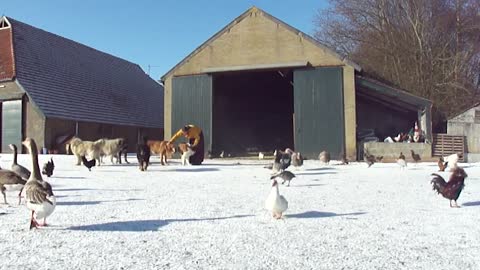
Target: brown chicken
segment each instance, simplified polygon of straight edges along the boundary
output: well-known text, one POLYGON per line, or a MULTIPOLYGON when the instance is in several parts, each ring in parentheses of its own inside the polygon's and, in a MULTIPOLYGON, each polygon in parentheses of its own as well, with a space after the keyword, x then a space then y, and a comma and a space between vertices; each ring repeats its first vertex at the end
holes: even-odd
POLYGON ((443 157, 440 157, 437 163, 438 164, 439 170, 440 172, 444 172, 448 165, 448 161, 446 162, 445 163, 443 157))
POLYGON ((411 151, 411 153, 412 159, 413 159, 415 163, 419 162, 421 159, 420 155, 415 153, 412 149, 411 151))
POLYGON ((432 176, 434 176, 431 182, 433 188, 437 193, 450 200, 450 207, 455 207, 459 207, 456 201, 459 197, 464 187, 464 181, 467 176, 466 172, 461 168, 457 167, 453 172, 450 177, 449 181, 446 183, 443 177, 437 174, 433 173, 432 176), (456 204, 452 206, 452 199, 456 204))

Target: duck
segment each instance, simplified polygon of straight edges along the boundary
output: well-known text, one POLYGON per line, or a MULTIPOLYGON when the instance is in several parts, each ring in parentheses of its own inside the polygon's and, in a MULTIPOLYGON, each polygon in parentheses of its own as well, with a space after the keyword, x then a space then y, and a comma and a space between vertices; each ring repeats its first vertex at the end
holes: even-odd
POLYGON ((17 146, 14 144, 9 144, 9 148, 12 149, 13 153, 13 161, 11 166, 11 170, 19 175, 24 179, 26 180, 30 178, 31 173, 28 169, 23 166, 18 164, 17 161, 17 146))
POLYGON ((50 184, 42 179, 40 172, 38 160, 38 150, 35 141, 31 138, 27 138, 21 143, 29 150, 32 160, 32 173, 25 185, 26 203, 27 208, 31 210, 30 229, 40 226, 47 226, 46 218, 52 214, 56 206, 56 199, 50 184), (40 224, 36 221, 43 218, 43 224, 40 224))
POLYGON ((280 195, 279 190, 278 183, 275 178, 272 181, 272 188, 270 193, 265 202, 265 208, 272 213, 273 217, 276 219, 281 219, 283 214, 288 208, 288 202, 285 198, 284 196, 280 195))
POLYGON ((4 199, 4 204, 8 204, 6 198, 6 187, 12 187, 8 189, 11 190, 18 190, 20 191, 18 195, 19 199, 19 205, 21 202, 21 194, 26 183, 27 182, 23 178, 13 171, 0 169, 0 190, 3 195, 4 199))

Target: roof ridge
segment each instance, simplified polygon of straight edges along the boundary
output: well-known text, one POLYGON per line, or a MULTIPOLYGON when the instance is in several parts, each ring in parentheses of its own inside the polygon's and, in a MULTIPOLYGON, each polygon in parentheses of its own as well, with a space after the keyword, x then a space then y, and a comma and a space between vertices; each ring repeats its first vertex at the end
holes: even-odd
POLYGON ((260 8, 256 6, 252 6, 240 15, 234 19, 205 41, 169 70, 161 77, 161 81, 176 69, 183 64, 189 59, 198 53, 210 43, 239 22, 253 13, 260 12, 268 18, 276 22, 281 24, 291 31, 299 33, 313 43, 319 47, 326 50, 334 55, 343 61, 352 66, 356 69, 360 71, 361 69, 360 65, 352 61, 346 57, 341 56, 339 53, 318 41, 308 34, 294 27, 279 19, 260 8))
POLYGON ((119 60, 130 63, 130 64, 138 66, 141 70, 141 68, 138 64, 125 59, 103 51, 94 48, 69 38, 64 37, 54 33, 34 26, 21 21, 20 21, 8 16, 2 16, 6 18, 7 18, 12 25, 12 27, 15 27, 15 24, 22 24, 24 25, 43 32, 47 33, 51 35, 59 38, 66 41, 77 44, 86 48, 97 52, 102 54, 107 55, 119 60))

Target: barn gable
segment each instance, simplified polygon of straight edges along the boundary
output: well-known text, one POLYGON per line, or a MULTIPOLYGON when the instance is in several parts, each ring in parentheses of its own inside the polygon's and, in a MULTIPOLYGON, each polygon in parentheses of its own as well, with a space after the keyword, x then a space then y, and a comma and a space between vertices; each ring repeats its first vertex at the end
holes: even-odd
POLYGON ((358 65, 342 57, 332 50, 321 44, 308 35, 294 28, 256 7, 252 7, 229 24, 205 42, 175 66, 162 77, 163 81, 172 75, 189 75, 213 72, 230 71, 249 69, 262 69, 282 67, 311 66, 341 66, 348 65, 360 70, 358 65), (310 63, 304 60, 309 59, 310 63))

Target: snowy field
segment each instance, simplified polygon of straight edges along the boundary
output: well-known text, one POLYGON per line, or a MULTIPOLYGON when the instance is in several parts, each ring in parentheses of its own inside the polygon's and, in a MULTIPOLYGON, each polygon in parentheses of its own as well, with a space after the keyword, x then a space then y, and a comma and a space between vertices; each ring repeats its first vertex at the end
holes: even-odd
MULTIPOLYGON (((58 204, 56 210, 47 220, 49 227, 29 230, 29 213, 24 205, 17 206, 16 192, 7 192, 8 205, 0 205, 0 269, 480 269, 480 164, 463 164, 468 175, 465 188, 458 201, 461 209, 449 208, 449 201, 432 191, 429 182, 429 174, 438 170, 435 163, 423 163, 402 172, 396 164, 378 163, 367 169, 365 163, 323 166, 312 160, 307 161, 302 170, 294 171, 298 177, 292 181, 290 187, 280 186, 280 191, 290 203, 284 220, 275 220, 262 208, 271 188, 270 171, 262 167, 268 161, 224 160, 207 160, 203 166, 181 167, 178 160, 173 160, 169 166, 161 166, 156 156, 148 172, 140 172, 136 166, 136 159, 130 155, 131 165, 108 165, 93 168, 91 173, 84 166, 74 166, 74 156, 56 155, 54 176, 47 180, 53 185, 58 204)), ((1 168, 9 168, 12 157, 8 154, 2 154, 0 160, 1 168)), ((31 163, 29 155, 19 155, 19 163, 29 168, 31 163)), ((40 155, 41 165, 49 159, 50 155, 40 155)))

